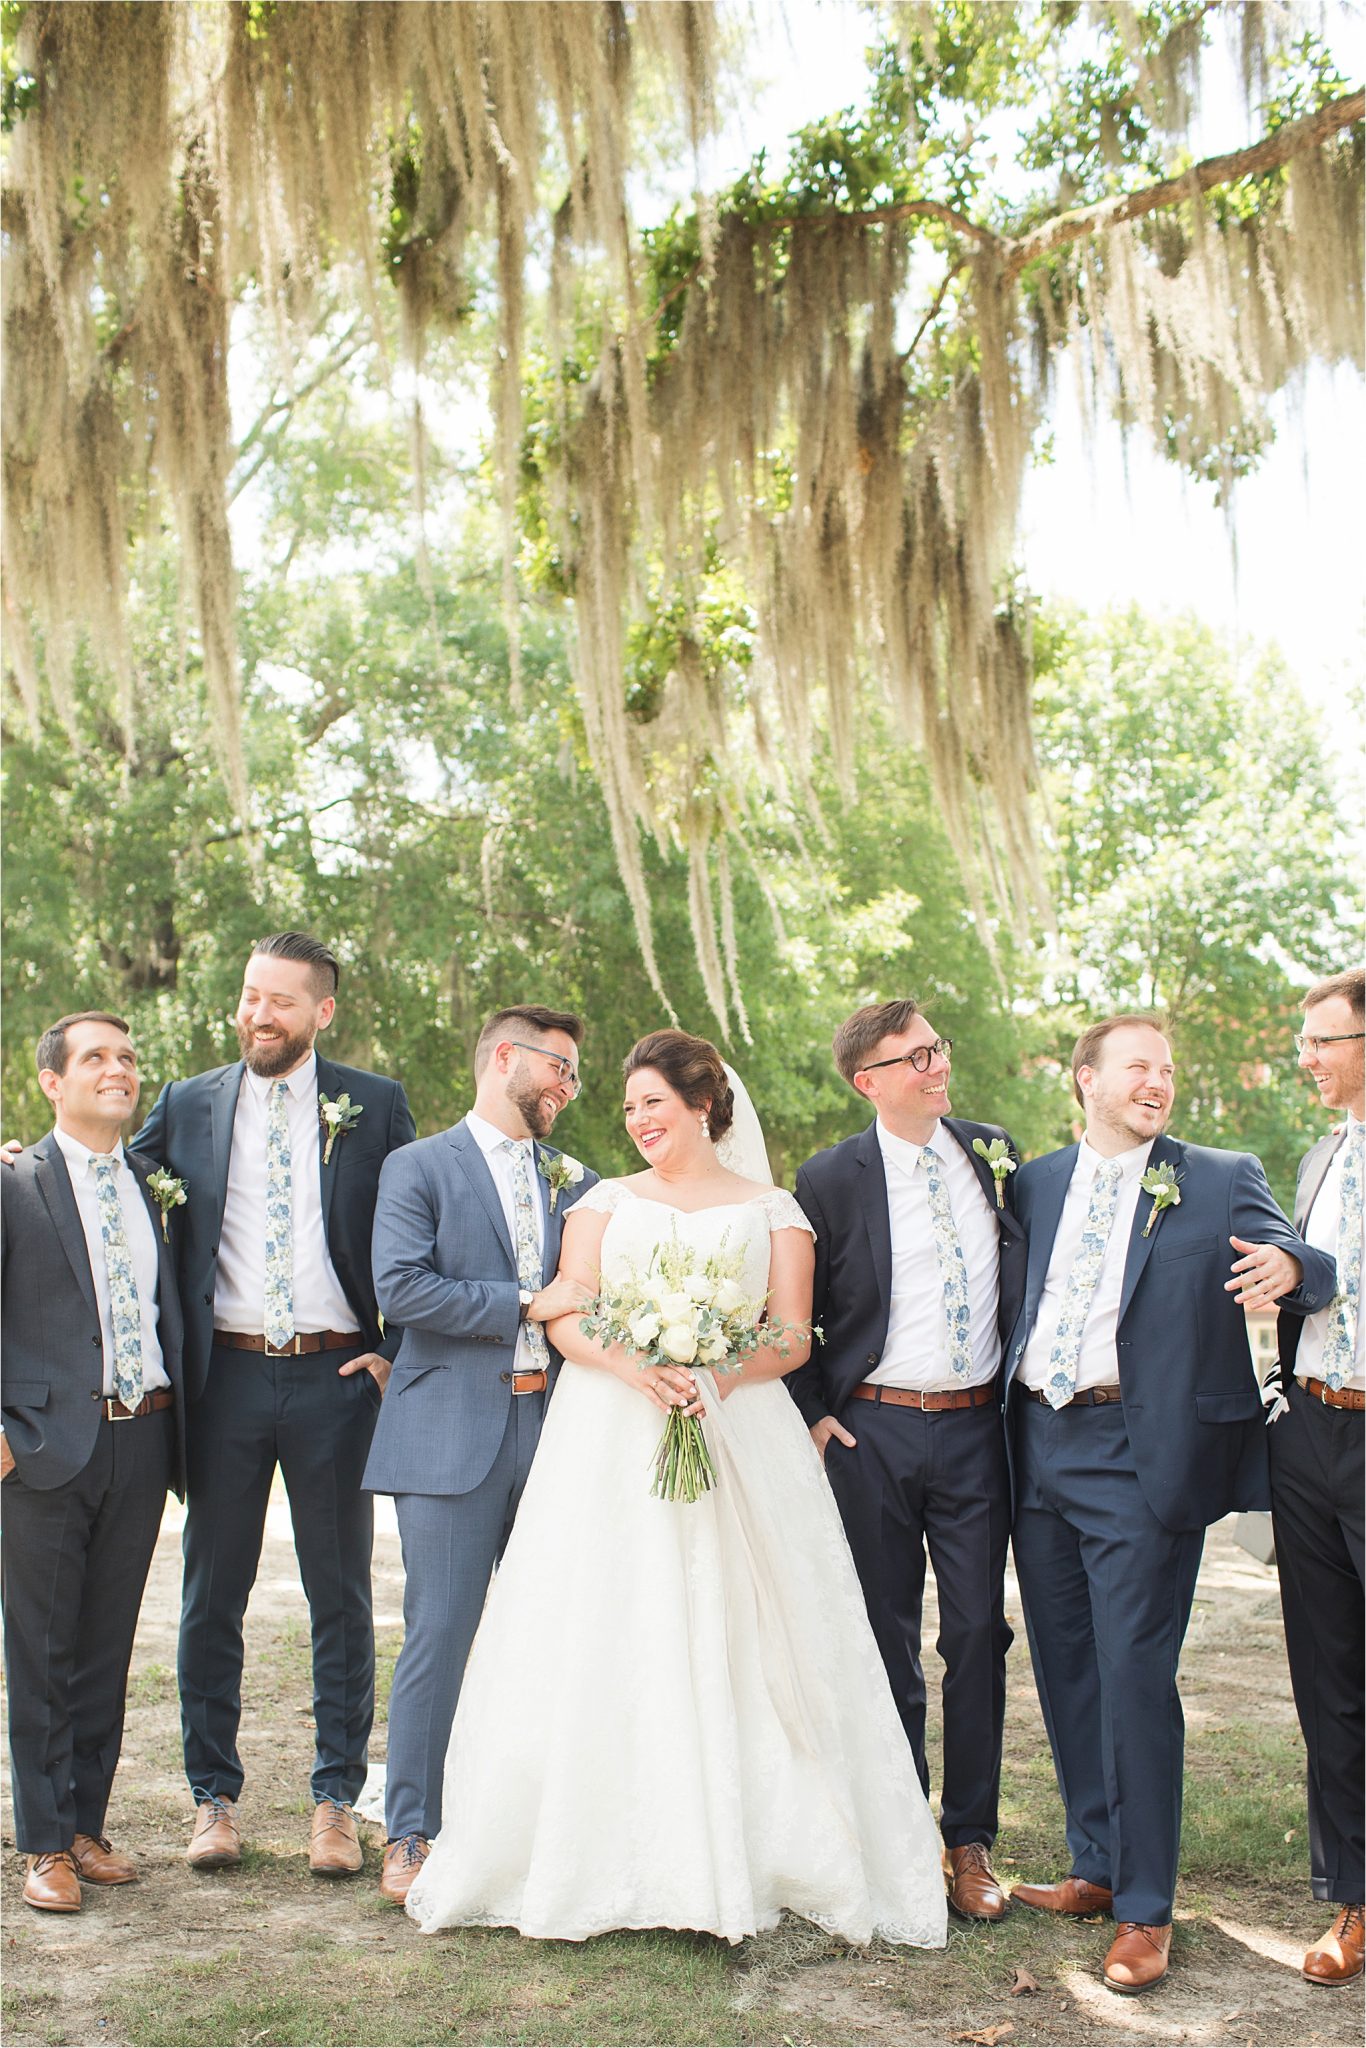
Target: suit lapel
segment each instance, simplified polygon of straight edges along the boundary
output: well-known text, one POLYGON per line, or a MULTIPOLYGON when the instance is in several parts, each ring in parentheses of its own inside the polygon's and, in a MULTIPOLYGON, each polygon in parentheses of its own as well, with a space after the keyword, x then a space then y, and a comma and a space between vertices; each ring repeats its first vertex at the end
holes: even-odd
POLYGON ((508 1256, 514 1275, 518 1271, 515 1250, 499 1196, 481 1149, 463 1121, 448 1132, 449 1140, 472 1189, 482 1204, 493 1227, 508 1256))
POLYGON ((158 1274, 158 1300, 163 1304, 169 1300, 176 1283, 171 1248, 168 1241, 168 1229, 164 1222, 163 1213, 150 1192, 147 1183, 151 1167, 135 1155, 125 1150, 125 1158, 139 1185, 153 1225, 157 1252, 158 1274))
MULTIPOLYGON (((1152 1212, 1152 1197, 1140 1192, 1135 1211, 1125 1266, 1118 1316, 1121 1320, 1127 1311, 1139 1280, 1150 1256, 1168 1210, 1158 1210, 1145 1237, 1143 1233, 1152 1212)), ((1161 1135, 1154 1142, 1149 1155, 1148 1169, 1170 1163, 1178 1172, 1185 1158, 1184 1148, 1179 1141, 1161 1135)))
POLYGON ((53 1134, 49 1134, 34 1147, 35 1179, 54 1226, 59 1241, 91 1311, 98 1316, 98 1307, 84 1232, 65 1160, 53 1134))
POLYGON ((1079 1148, 1074 1144, 1053 1155, 1048 1171, 1034 1196, 1029 1220, 1025 1328, 1032 1329, 1039 1305, 1079 1148))
POLYGON ((955 1119, 946 1118, 941 1120, 944 1128, 956 1140, 974 1171, 1001 1232, 1006 1236, 1017 1237, 1023 1235, 1022 1228, 1012 1209, 1003 1202, 998 1207, 996 1179, 985 1160, 972 1149, 974 1137, 978 1135, 972 1126, 955 1119))
POLYGON ((210 1103, 211 1135, 214 1181, 220 1221, 225 1208, 235 1112, 245 1070, 244 1062, 238 1061, 224 1071, 212 1091, 210 1103))
POLYGON ((1315 1144, 1305 1156, 1296 1188, 1294 1226, 1302 1235, 1317 1196, 1321 1190, 1334 1157, 1347 1135, 1345 1130, 1338 1134, 1329 1134, 1315 1144))
POLYGON ((874 1269, 884 1314, 890 1316, 892 1264, 889 1205, 884 1167, 875 1122, 861 1135, 856 1148, 856 1157, 861 1170, 858 1192, 868 1233, 874 1269))
MULTIPOLYGON (((324 1239, 330 1247, 330 1221, 333 1198, 345 1151, 345 1134, 339 1133, 333 1147, 331 1161, 325 1167, 323 1161, 327 1132, 320 1114, 318 1120, 318 1159, 324 1239)), ((336 1096, 340 1086, 340 1075, 330 1062, 316 1055, 316 1082, 319 1095, 336 1096)))
POLYGON ((533 1141, 533 1177, 539 1193, 543 1227, 542 1232, 543 1253, 542 1262, 542 1284, 548 1284, 558 1266, 558 1254, 563 1212, 563 1192, 552 1215, 549 1204, 550 1184, 540 1169, 542 1160, 550 1156, 549 1152, 537 1142, 533 1141))

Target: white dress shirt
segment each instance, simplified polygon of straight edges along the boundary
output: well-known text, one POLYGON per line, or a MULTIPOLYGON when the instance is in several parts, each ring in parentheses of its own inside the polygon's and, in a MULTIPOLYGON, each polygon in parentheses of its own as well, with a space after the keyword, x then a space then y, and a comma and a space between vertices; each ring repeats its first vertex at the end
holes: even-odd
MULTIPOLYGON (((115 1177, 139 1302, 144 1391, 167 1387, 170 1383, 164 1364, 159 1336, 157 1228, 148 1210, 144 1194, 119 1142, 111 1155, 117 1163, 115 1177)), ((107 1397, 115 1395, 114 1348, 111 1301, 101 1224, 96 1174, 92 1161, 99 1156, 68 1132, 57 1127, 53 1134, 67 1166, 86 1245, 97 1304, 103 1348, 103 1392, 107 1397)))
MULTIPOLYGON (((1151 1153, 1152 1140, 1114 1157, 1122 1170, 1115 1211, 1102 1268, 1083 1331, 1075 1390, 1116 1384, 1119 1378, 1116 1343, 1117 1323, 1125 1267, 1141 1192, 1140 1183, 1151 1153)), ((1050 1356, 1070 1274, 1077 1255, 1089 1209, 1095 1174, 1106 1161, 1082 1138, 1053 1247, 1035 1324, 1018 1370, 1018 1378, 1025 1387, 1043 1388, 1051 1377, 1050 1356)))
MULTIPOLYGON (((1340 1218, 1342 1165, 1347 1145, 1361 1131, 1361 1124, 1349 1114, 1347 1134, 1331 1158, 1326 1175, 1314 1199, 1303 1230, 1306 1243, 1335 1257, 1340 1218)), ((1323 1378, 1323 1354, 1332 1305, 1304 1318, 1293 1371, 1297 1379, 1323 1378)), ((1344 1384, 1347 1388, 1366 1391, 1366 1369, 1363 1364, 1366 1317, 1359 1304, 1356 1333, 1354 1367, 1351 1377, 1344 1384)), ((1366 1215, 1363 1219, 1363 1243, 1366 1247, 1366 1215)), ((1366 1255, 1362 1271, 1366 1275, 1366 1255)))
POLYGON ((961 1145, 938 1121, 927 1144, 940 1163, 965 1261, 969 1298, 972 1369, 964 1379, 954 1375, 950 1360, 947 1324, 943 1311, 943 1282, 934 1238, 926 1168, 919 1163, 922 1148, 893 1135, 879 1119, 876 1130, 886 1178, 892 1255, 891 1298, 887 1336, 879 1366, 867 1375, 868 1383, 924 1392, 952 1391, 988 1383, 998 1371, 999 1229, 993 1207, 961 1145))
MULTIPOLYGON (((465 1124, 478 1145, 493 1180, 507 1226, 515 1261, 517 1239, 514 1188, 514 1155, 505 1149, 508 1135, 472 1111, 465 1116, 465 1124)), ((537 1170, 532 1139, 515 1141, 524 1149, 531 1176, 538 1251, 543 1257, 545 1222, 537 1184, 537 1170)), ((541 1368, 531 1351, 524 1317, 518 1329, 513 1365, 515 1372, 537 1371, 541 1368)))
MULTIPOLYGON (((214 1327, 237 1333, 261 1335, 264 1325, 268 1102, 274 1080, 245 1069, 235 1111, 225 1206, 220 1236, 214 1307, 214 1327)), ((339 1134, 329 1168, 322 1168, 316 1055, 312 1055, 285 1079, 291 1158, 294 1326, 296 1333, 356 1332, 357 1320, 332 1266, 323 1226, 321 1176, 337 1168, 337 1151, 347 1140, 339 1134)))

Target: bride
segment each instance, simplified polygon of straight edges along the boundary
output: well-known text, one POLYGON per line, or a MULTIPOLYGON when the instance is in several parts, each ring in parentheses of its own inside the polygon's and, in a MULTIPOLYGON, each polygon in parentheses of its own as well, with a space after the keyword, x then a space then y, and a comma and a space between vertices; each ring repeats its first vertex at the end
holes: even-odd
POLYGON ((768 1298, 770 1317, 798 1330, 787 1352, 761 1347, 737 1373, 649 1366, 583 1335, 577 1313, 547 1326, 564 1359, 520 1509, 469 1660, 447 1756, 442 1829, 408 1895, 407 1911, 427 1933, 452 1925, 512 1926, 526 1936, 578 1940, 612 1929, 655 1927, 708 1931, 735 1943, 791 1911, 847 1938, 942 1947, 947 1917, 938 1839, 888 1687, 834 1503, 805 1426, 780 1380, 808 1356, 813 1262, 811 1227, 790 1195, 729 1170, 717 1153, 735 1115, 732 1088, 714 1046, 669 1029, 643 1038, 626 1058, 625 1122, 646 1169, 591 1189, 566 1218, 561 1268, 589 1294, 645 1271, 658 1247, 676 1236, 700 1257, 739 1258, 746 1295, 768 1298), (693 1504, 652 1498, 649 1480, 662 1420, 676 1406, 702 1416, 717 1485, 693 1504))

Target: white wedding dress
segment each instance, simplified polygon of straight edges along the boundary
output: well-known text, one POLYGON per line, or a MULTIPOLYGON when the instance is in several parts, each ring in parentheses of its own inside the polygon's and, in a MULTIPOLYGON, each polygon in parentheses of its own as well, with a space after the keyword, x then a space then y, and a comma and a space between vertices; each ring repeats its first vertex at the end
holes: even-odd
MULTIPOLYGON (((781 1381, 733 1381, 723 1402, 708 1371, 697 1371, 718 1485, 694 1504, 664 1502, 649 1493, 661 1411, 609 1372, 563 1364, 516 1521, 469 1660, 447 1757, 442 1829, 408 1896, 407 1911, 427 1933, 452 1925, 510 1926, 532 1937, 578 1940, 612 1929, 656 1927, 708 1931, 732 1941, 774 1925, 785 1908, 849 1939, 943 1947, 947 1934, 940 1846, 869 1626, 837 1509, 803 1422, 781 1381)), ((685 1213, 603 1182, 580 1205, 611 1212, 601 1248, 605 1280, 640 1271, 674 1228, 702 1252, 744 1249, 743 1285, 756 1298, 767 1292, 771 1230, 809 1226, 791 1196, 777 1190, 743 1204, 685 1213)))

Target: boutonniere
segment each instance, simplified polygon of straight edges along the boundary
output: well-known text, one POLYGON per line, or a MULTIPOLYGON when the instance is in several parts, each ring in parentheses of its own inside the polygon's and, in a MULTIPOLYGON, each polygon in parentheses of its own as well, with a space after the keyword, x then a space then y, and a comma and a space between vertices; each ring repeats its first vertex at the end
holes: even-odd
POLYGON ((991 1141, 989 1147, 980 1137, 973 1140, 973 1152, 985 1161, 993 1177, 995 1188, 996 1206, 1002 1210, 1004 1206, 1004 1186, 1008 1175, 1016 1170, 1018 1162, 1010 1156, 1006 1141, 998 1138, 991 1141))
POLYGON ((1141 1234, 1144 1238, 1148 1237, 1156 1218, 1166 1207, 1180 1205, 1179 1177, 1171 1163, 1147 1168, 1140 1182, 1140 1190, 1152 1197, 1152 1206, 1141 1234))
POLYGON ((542 1154, 538 1161, 538 1170, 549 1186, 549 1207, 551 1214, 555 1213, 558 1196, 565 1189, 576 1186, 583 1180, 585 1170, 582 1164, 568 1155, 562 1153, 552 1157, 542 1154))
POLYGON ((168 1216, 171 1209, 187 1202, 187 1192, 184 1180, 171 1174, 165 1168, 157 1168, 150 1173, 146 1183, 147 1189, 161 1212, 161 1222, 164 1240, 169 1244, 168 1216))
POLYGON ((323 1166, 329 1164, 333 1147, 337 1137, 354 1128, 363 1111, 363 1105, 352 1102, 348 1093, 344 1092, 332 1100, 320 1092, 319 1099, 321 1124, 327 1133, 323 1154, 323 1166))

